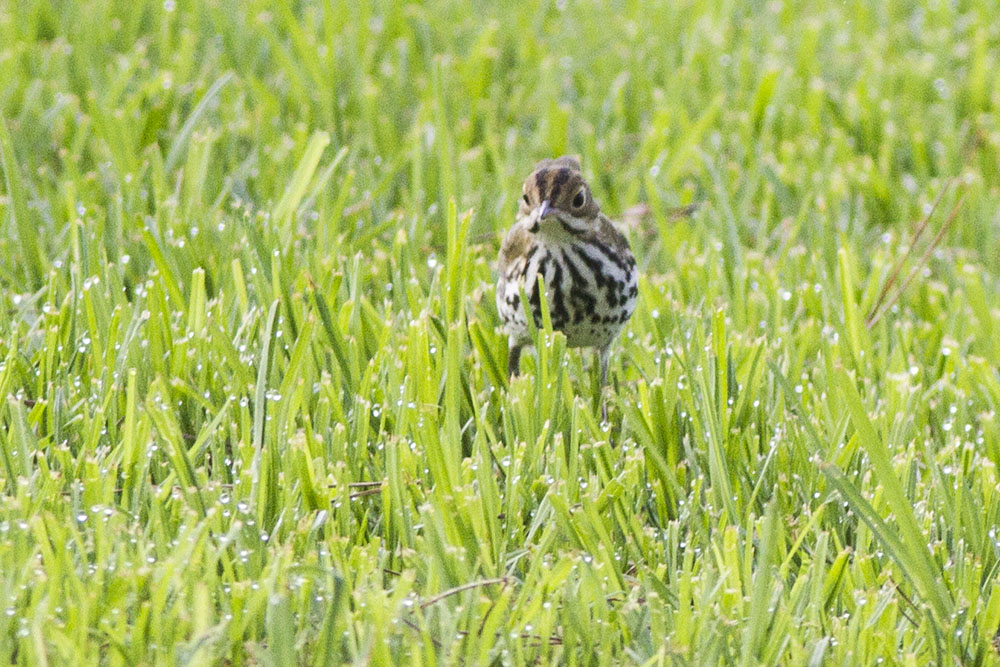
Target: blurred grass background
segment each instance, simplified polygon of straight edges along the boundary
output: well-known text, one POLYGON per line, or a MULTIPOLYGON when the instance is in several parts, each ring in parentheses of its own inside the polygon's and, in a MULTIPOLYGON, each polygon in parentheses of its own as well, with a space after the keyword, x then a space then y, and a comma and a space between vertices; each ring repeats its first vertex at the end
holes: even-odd
POLYGON ((1000 27, 991 1, 794 2, 314 3, 0 0, 0 609, 0 658, 11 662, 488 663, 994 664, 1000 613, 998 498, 1000 379, 1000 27), (534 161, 564 153, 579 154, 599 200, 612 217, 643 201, 652 214, 625 227, 643 271, 639 307, 614 353, 610 424, 599 424, 590 362, 545 331, 524 377, 506 386, 504 342, 493 305, 493 260, 534 161), (863 323, 919 220, 951 181, 926 237, 903 266, 909 272, 962 192, 959 215, 901 300, 870 331, 863 323), (693 218, 675 220, 672 208, 700 203, 693 218))

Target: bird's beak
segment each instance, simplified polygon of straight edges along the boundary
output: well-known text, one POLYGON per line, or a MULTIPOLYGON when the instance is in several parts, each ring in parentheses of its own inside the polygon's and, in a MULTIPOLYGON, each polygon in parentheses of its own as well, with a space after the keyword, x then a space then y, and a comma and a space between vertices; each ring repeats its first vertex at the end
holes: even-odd
POLYGON ((549 200, 544 200, 536 210, 537 214, 534 218, 529 230, 532 233, 537 233, 539 229, 541 221, 546 217, 550 217, 555 214, 555 210, 551 208, 549 200))
POLYGON ((551 208, 549 200, 544 200, 539 207, 538 220, 541 220, 554 214, 554 209, 551 208))

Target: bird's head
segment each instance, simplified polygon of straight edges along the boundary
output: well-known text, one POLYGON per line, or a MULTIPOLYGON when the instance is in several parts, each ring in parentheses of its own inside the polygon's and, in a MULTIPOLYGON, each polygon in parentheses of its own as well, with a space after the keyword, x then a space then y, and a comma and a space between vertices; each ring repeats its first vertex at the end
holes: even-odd
POLYGON ((595 229, 599 221, 600 206, 593 198, 589 187, 582 175, 579 162, 573 157, 561 157, 554 160, 546 160, 539 163, 524 183, 522 202, 520 206, 520 216, 527 219, 528 229, 533 233, 556 237, 572 237, 595 229))

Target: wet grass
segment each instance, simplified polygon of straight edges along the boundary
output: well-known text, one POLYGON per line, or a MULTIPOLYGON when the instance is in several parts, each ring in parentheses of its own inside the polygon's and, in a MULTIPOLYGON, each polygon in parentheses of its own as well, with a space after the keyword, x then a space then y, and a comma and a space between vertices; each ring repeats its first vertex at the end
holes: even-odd
POLYGON ((0 2, 0 660, 33 663, 308 663, 992 664, 1000 614, 1000 425, 1000 124, 1000 29, 992 2, 734 2, 482 4, 157 2, 0 2), (651 214, 625 226, 643 271, 638 309, 613 353, 609 423, 600 423, 592 362, 548 331, 509 387, 493 295, 493 260, 534 161, 563 153, 579 154, 599 200, 613 217, 644 201, 651 214), (948 184, 952 184, 909 255, 915 229, 948 184), (881 294, 899 260, 898 297, 881 294), (695 203, 696 213, 678 219, 673 209, 695 203), (959 213, 931 247, 961 196, 959 213))

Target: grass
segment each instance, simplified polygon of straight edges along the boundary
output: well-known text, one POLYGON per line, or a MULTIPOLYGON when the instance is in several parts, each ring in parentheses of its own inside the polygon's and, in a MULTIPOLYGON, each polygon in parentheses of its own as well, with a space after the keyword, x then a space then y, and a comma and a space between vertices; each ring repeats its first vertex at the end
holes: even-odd
POLYGON ((1000 626, 1000 309, 1000 29, 991 0, 863 2, 734 2, 378 3, 160 2, 0 0, 0 661, 38 664, 263 663, 998 664, 994 638, 1000 626), (626 228, 643 271, 638 308, 613 354, 609 422, 601 424, 592 362, 547 330, 509 387, 493 294, 493 262, 526 175, 537 158, 579 153, 598 198, 613 216, 642 201, 652 214, 626 228), (918 271, 892 305, 879 293, 901 259, 897 285, 918 271), (912 253, 906 249, 921 218, 954 179, 912 253), (962 207, 921 266, 921 258, 961 197, 962 207), (697 213, 678 220, 671 210, 694 203, 697 213), (870 329, 864 324, 879 302, 888 305, 870 329))

